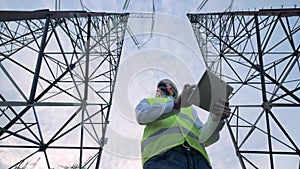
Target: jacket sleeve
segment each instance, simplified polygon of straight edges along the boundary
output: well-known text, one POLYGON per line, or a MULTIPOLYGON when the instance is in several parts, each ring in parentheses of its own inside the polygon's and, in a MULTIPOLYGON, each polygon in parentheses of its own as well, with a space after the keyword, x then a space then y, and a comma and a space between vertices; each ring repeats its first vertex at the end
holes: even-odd
POLYGON ((165 103, 155 103, 151 105, 149 103, 147 99, 142 99, 138 104, 135 109, 136 117, 137 122, 142 125, 148 124, 155 121, 156 120, 160 120, 168 117, 177 113, 179 112, 174 110, 173 111, 174 104, 174 100, 172 99, 165 103))
MULTIPOLYGON (((199 141, 205 145, 203 146, 208 146, 218 141, 219 139, 219 133, 222 129, 225 123, 224 120, 218 121, 213 121, 211 116, 209 115, 205 124, 204 125, 198 117, 199 116, 194 117, 196 118, 195 124, 199 130, 200 134, 200 136, 199 141)), ((194 108, 193 111, 195 111, 194 108)))

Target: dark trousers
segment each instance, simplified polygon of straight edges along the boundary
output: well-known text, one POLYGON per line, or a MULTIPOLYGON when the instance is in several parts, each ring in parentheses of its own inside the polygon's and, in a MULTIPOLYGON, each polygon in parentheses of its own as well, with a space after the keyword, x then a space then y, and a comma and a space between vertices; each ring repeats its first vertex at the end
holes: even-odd
POLYGON ((144 165, 144 169, 211 169, 210 165, 208 163, 201 153, 193 149, 189 150, 181 146, 179 146, 171 149, 165 152, 153 157, 147 161, 144 165))

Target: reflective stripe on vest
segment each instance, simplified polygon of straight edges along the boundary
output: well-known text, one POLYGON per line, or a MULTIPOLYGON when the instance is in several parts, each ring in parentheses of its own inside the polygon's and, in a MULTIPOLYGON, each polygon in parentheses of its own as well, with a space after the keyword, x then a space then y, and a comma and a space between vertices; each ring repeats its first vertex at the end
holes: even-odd
MULTIPOLYGON (((171 148, 179 145, 186 141, 187 141, 189 145, 201 153, 206 159, 210 163, 208 156, 204 147, 199 141, 199 131, 194 123, 195 119, 192 114, 192 107, 185 108, 181 108, 181 112, 176 115, 171 116, 165 119, 155 121, 145 126, 142 142, 142 162, 144 166, 145 162, 154 156, 159 154, 171 148)), ((164 103, 170 100, 168 98, 147 98, 150 105, 157 103, 164 103)))

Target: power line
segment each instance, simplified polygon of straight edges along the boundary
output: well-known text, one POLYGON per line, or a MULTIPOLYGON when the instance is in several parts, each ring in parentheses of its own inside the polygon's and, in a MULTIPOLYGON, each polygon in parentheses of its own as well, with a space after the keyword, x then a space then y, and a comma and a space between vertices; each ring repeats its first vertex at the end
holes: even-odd
POLYGON ((83 5, 85 4, 81 1, 83 0, 80 0, 81 8, 84 10, 88 10, 86 11, 92 12, 89 8, 88 9, 86 5, 83 5))
POLYGON ((55 11, 59 11, 60 9, 60 0, 55 0, 55 11))
POLYGON ((123 6, 123 11, 127 10, 128 6, 129 6, 130 0, 126 0, 123 6))
POLYGON ((196 10, 196 12, 199 12, 205 5, 208 1, 209 0, 202 0, 202 1, 199 5, 196 10))

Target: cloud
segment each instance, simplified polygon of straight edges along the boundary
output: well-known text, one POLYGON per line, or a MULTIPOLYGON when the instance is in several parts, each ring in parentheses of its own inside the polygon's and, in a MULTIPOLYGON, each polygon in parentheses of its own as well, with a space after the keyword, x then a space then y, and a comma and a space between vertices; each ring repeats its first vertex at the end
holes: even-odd
POLYGON ((222 169, 226 168, 235 169, 240 169, 240 165, 238 160, 236 156, 235 155, 235 151, 231 140, 226 127, 225 125, 223 129, 220 133, 220 139, 214 144, 208 147, 207 148, 208 153, 209 155, 214 169, 222 169))
MULTIPOLYGON (((123 48, 122 64, 120 65, 119 78, 126 78, 121 80, 116 88, 114 108, 111 115, 108 133, 109 143, 105 147, 101 161, 103 169, 118 168, 123 168, 128 165, 131 168, 141 168, 138 149, 143 126, 138 126, 135 121, 133 108, 141 98, 153 94, 155 83, 152 79, 161 78, 167 76, 172 76, 180 87, 184 81, 195 81, 201 72, 194 71, 202 62, 199 58, 199 54, 198 47, 193 36, 189 23, 186 19, 185 13, 199 1, 185 1, 165 0, 163 1, 154 1, 157 12, 155 18, 154 37, 144 46, 142 51, 136 50, 136 46, 126 46, 131 49, 123 48), (183 76, 192 72, 196 74, 187 77, 183 76), (184 69, 184 71, 179 71, 178 67, 184 69)), ((224 128, 220 141, 208 148, 215 169, 230 168, 236 169, 240 168, 230 139, 225 128, 224 128)), ((28 0, 20 2, 19 0, 1 0, 1 9, 30 10, 49 8, 53 8, 55 1, 48 1, 28 0)), ((293 5, 298 4, 298 0, 285 1, 283 2, 279 0, 273 1, 258 0, 254 3, 244 0, 236 0, 234 4, 234 9, 242 9, 266 7, 281 7, 281 5, 293 7, 293 5)), ((90 9, 97 12, 108 11, 122 12, 124 0, 102 1, 83 0, 83 3, 90 9)), ((151 19, 149 19, 142 24, 141 20, 135 22, 132 18, 130 25, 136 35, 140 34, 143 41, 148 39, 151 28, 151 19)), ((129 12, 152 12, 152 0, 145 1, 135 0, 131 0, 128 9, 129 12)), ((203 11, 222 11, 226 9, 231 0, 208 1, 203 11)), ((61 10, 81 10, 81 6, 78 0, 71 3, 61 0, 61 10)), ((47 135, 50 126, 55 124, 55 119, 62 119, 61 114, 55 114, 50 122, 46 117, 41 121, 46 123, 43 129, 47 135)), ((70 165, 75 161, 72 158, 67 160, 61 158, 63 153, 54 153, 51 157, 53 161, 59 158, 63 161, 64 160, 70 165)), ((1 85, 0 93, 9 92, 8 86, 1 85)), ((240 97, 241 101, 257 101, 252 99, 240 97)), ((127 44, 132 44, 130 37, 127 37, 127 44)), ((0 168, 8 168, 8 166, 0 163, 0 168)), ((293 133, 297 133, 294 126, 291 129, 293 133)), ((56 110, 52 110, 47 113, 52 113, 56 110)), ((4 154, 0 152, 1 157, 4 154)), ((258 163, 262 163, 261 159, 258 163)))
POLYGON ((6 165, 1 163, 0 161, 0 168, 3 169, 10 167, 6 165))

